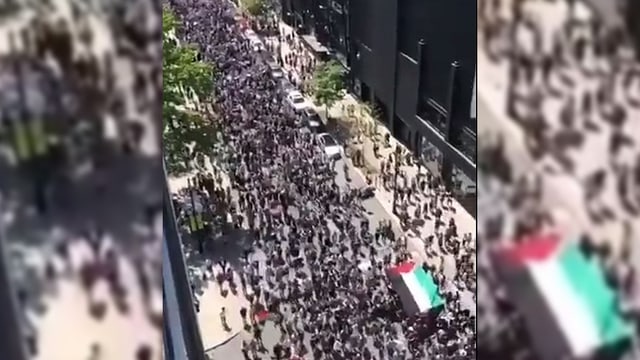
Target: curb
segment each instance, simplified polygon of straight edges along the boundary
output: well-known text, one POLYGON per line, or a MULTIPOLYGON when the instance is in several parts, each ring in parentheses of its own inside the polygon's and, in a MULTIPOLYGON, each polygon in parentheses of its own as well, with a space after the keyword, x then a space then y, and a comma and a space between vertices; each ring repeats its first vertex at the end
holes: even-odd
POLYGON ((213 350, 217 349, 217 348, 227 344, 228 343, 239 335, 241 331, 238 331, 236 332, 223 341, 211 347, 205 349, 204 351, 205 353, 213 350))

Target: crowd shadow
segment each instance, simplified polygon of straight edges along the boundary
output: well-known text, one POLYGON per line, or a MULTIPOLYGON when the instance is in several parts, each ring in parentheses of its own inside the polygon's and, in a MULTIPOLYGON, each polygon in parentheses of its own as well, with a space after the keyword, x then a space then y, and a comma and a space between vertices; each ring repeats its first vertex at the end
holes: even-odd
MULTIPOLYGON (((198 252, 198 248, 197 241, 190 234, 186 233, 181 234, 183 244, 185 251, 185 258, 188 270, 191 272, 191 277, 196 272, 201 273, 206 272, 208 263, 214 265, 223 262, 229 266, 236 272, 242 271, 242 260, 252 249, 252 245, 255 240, 255 236, 248 229, 229 229, 223 234, 219 234, 210 238, 206 241, 203 253, 198 252)), ((201 295, 206 288, 205 283, 209 282, 200 280, 193 283, 197 295, 201 295)))
POLYGON ((49 207, 46 213, 38 214, 33 212, 33 181, 18 169, 5 162, 0 162, 0 171, 3 175, 0 187, 1 196, 9 206, 13 221, 5 230, 8 242, 18 242, 28 245, 44 245, 48 239, 47 235, 57 228, 67 234, 81 236, 92 230, 99 229, 113 237, 126 253, 136 242, 131 240, 141 236, 138 226, 149 227, 154 217, 161 209, 162 202, 161 191, 161 178, 152 174, 162 175, 160 159, 137 155, 128 155, 117 159, 111 167, 97 171, 92 171, 76 180, 52 183, 49 199, 49 207))
POLYGON ((347 124, 342 120, 334 117, 330 117, 325 120, 328 132, 332 134, 336 140, 341 146, 346 147, 353 136, 352 131, 347 124))

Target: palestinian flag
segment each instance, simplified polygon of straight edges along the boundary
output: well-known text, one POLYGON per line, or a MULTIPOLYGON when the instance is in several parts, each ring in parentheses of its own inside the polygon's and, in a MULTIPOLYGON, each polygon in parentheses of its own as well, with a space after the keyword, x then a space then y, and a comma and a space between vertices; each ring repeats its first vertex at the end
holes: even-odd
POLYGON ((438 288, 431 275, 422 268, 411 262, 407 262, 391 268, 387 268, 387 274, 395 291, 399 296, 405 310, 410 315, 425 312, 444 305, 444 301, 438 292, 438 288))
POLYGON ((498 251, 495 263, 498 272, 506 282, 508 293, 512 302, 523 316, 530 332, 533 345, 541 352, 542 358, 559 359, 569 356, 581 358, 603 349, 612 349, 629 339, 633 331, 631 325, 622 319, 617 308, 618 300, 615 293, 607 285, 604 273, 595 261, 587 258, 576 243, 572 241, 561 241, 559 236, 549 235, 526 239, 522 243, 498 251))

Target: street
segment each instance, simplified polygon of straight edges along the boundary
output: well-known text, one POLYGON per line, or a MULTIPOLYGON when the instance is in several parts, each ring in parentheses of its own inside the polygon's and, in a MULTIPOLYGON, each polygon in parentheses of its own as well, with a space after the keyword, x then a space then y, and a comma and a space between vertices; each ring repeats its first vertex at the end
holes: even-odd
MULTIPOLYGON (((286 101, 287 91, 262 61, 268 54, 257 52, 256 36, 228 23, 237 16, 228 2, 173 2, 174 14, 180 17, 185 40, 202 45, 204 59, 213 61, 222 74, 216 77, 214 107, 219 116, 219 128, 225 140, 223 154, 216 152, 211 166, 187 175, 190 181, 174 179, 172 189, 181 222, 193 236, 185 236, 184 248, 205 348, 214 357, 242 358, 242 351, 257 352, 264 346, 268 352, 278 345, 293 356, 362 357, 384 359, 416 359, 448 354, 464 357, 474 352, 475 320, 473 258, 475 222, 438 180, 426 173, 424 168, 409 162, 397 165, 403 176, 392 184, 388 171, 381 171, 383 158, 368 159, 378 174, 373 198, 362 199, 358 190, 367 184, 361 170, 353 166, 351 158, 333 159, 334 155, 345 151, 327 143, 327 135, 319 136, 303 129, 302 101, 286 101), (282 334, 270 318, 265 325, 247 324, 248 330, 240 330, 244 320, 250 322, 260 308, 268 308, 268 316, 281 317, 282 334), (400 221, 391 211, 396 196, 399 210, 407 212, 406 233, 400 230, 400 221), (202 216, 211 226, 200 225, 202 216), (243 306, 248 313, 238 317, 243 306)), ((284 69, 294 78, 293 64, 311 61, 296 37, 280 38, 280 49, 296 48, 296 54, 287 54, 284 69)), ((342 107, 354 98, 346 96, 327 111, 342 107)))
MULTIPOLYGON (((240 335, 207 353, 214 359, 244 360, 241 351, 243 339, 250 340, 252 335, 246 332, 242 331, 240 335)), ((394 221, 393 217, 382 205, 376 197, 362 201, 369 222, 372 233, 381 221, 394 221)), ((343 169, 343 160, 336 162, 336 184, 343 188, 358 188, 366 185, 365 181, 360 172, 354 171, 354 167, 348 161, 349 177, 352 181, 347 181, 343 169)), ((280 341, 281 333, 271 322, 267 322, 263 334, 263 340, 267 349, 271 349, 274 345, 280 341)), ((423 261, 430 258, 425 254, 424 245, 418 237, 409 237, 407 245, 410 252, 418 256, 417 261, 423 261)), ((474 294, 466 289, 461 291, 463 307, 475 314, 475 305, 474 294)), ((455 264, 451 257, 447 257, 445 264, 445 273, 450 280, 455 276, 456 269, 455 264)), ((262 250, 258 250, 251 255, 251 259, 260 262, 260 268, 267 268, 267 257, 262 250)), ((219 289, 214 281, 209 281, 206 291, 218 293, 219 289)), ((390 251, 389 247, 378 247, 379 252, 375 258, 382 259, 383 255, 390 251)), ((208 302, 209 306, 217 306, 217 310, 208 310, 208 314, 218 314, 222 305, 208 302)), ((208 321, 219 322, 219 318, 211 316, 208 321)), ((395 226, 394 230, 399 237, 400 229, 395 226)), ((352 222, 357 226, 360 221, 354 218, 352 222)), ((214 247, 211 253, 220 253, 214 247)), ((221 245, 214 240, 216 247, 221 245)), ((226 259, 231 262, 235 262, 235 259, 226 259)), ((313 270, 306 267, 307 273, 313 270)))

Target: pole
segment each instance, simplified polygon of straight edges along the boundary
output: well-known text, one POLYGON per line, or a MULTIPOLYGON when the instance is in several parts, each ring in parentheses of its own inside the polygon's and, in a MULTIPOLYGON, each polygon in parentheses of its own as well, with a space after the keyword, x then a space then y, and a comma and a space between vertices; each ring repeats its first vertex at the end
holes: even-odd
POLYGON ((176 222, 175 216, 167 179, 166 166, 163 160, 164 176, 164 195, 163 218, 164 236, 167 248, 167 253, 170 264, 170 270, 174 279, 174 286, 176 290, 176 299, 179 309, 180 320, 183 326, 184 339, 187 347, 188 356, 189 360, 206 360, 204 349, 196 315, 192 293, 184 256, 181 239, 176 222))

